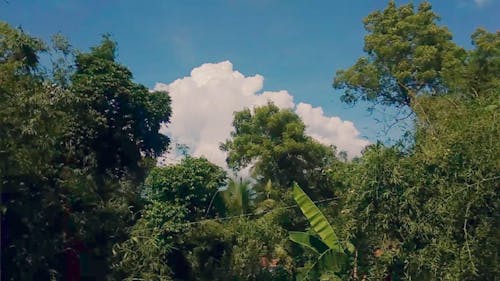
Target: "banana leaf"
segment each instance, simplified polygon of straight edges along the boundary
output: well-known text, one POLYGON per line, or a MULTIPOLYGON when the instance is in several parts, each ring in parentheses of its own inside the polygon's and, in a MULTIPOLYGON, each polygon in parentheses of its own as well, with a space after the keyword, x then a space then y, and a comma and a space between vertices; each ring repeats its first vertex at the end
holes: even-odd
POLYGON ((325 251, 329 249, 327 245, 321 241, 318 237, 312 235, 304 232, 290 232, 289 235, 290 240, 310 249, 317 253, 319 255, 325 252, 325 251))
POLYGON ((303 213, 309 221, 313 230, 319 235, 323 243, 327 245, 330 249, 335 250, 339 252, 344 253, 344 252, 332 227, 324 215, 314 203, 300 187, 296 184, 294 184, 293 189, 293 196, 298 205, 303 213))

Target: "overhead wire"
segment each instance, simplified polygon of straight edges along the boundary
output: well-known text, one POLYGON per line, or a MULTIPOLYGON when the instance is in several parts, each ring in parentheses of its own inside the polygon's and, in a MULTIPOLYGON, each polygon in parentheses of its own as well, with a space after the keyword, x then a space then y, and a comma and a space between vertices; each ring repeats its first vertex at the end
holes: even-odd
MULTIPOLYGON (((294 204, 295 205, 290 205, 274 208, 270 210, 265 211, 256 213, 250 213, 238 215, 224 217, 218 218, 209 218, 196 221, 181 223, 181 225, 191 225, 205 223, 211 221, 222 221, 240 218, 255 216, 261 216, 275 211, 282 210, 290 209, 299 207, 298 205, 294 204)), ((323 199, 321 200, 313 201, 314 204, 319 204, 332 201, 336 199, 338 199, 334 197, 323 199)))

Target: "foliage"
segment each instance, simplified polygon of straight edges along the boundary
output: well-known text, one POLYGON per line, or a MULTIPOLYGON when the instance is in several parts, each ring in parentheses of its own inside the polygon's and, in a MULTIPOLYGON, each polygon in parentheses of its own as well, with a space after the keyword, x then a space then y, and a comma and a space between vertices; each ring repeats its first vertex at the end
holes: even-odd
POLYGON ((58 148, 63 135, 67 132, 72 118, 64 111, 65 100, 68 93, 60 88, 47 86, 42 72, 38 70, 39 55, 47 49, 41 40, 29 36, 20 30, 12 28, 5 23, 0 22, 0 102, 2 106, 0 113, 0 185, 2 193, 1 203, 2 243, 2 268, 7 270, 2 270, 1 280, 32 280, 36 278, 47 278, 61 269, 58 259, 63 250, 63 234, 61 228, 66 216, 61 185, 57 180, 60 168, 53 163, 62 153, 58 148))
POLYGON ((438 17, 426 1, 416 9, 410 4, 398 7, 392 0, 386 9, 372 13, 366 19, 365 55, 349 69, 337 71, 334 88, 346 90, 341 99, 348 103, 364 100, 413 112, 415 124, 410 145, 373 143, 357 159, 340 161, 335 158, 335 149, 321 144, 305 134, 305 124, 293 111, 270 104, 234 113, 232 136, 220 147, 228 153, 227 163, 234 170, 251 169, 251 179, 227 181, 226 171, 203 158, 186 157, 179 163, 155 168, 156 158, 166 150, 170 140, 158 130, 171 116, 170 99, 165 92, 151 92, 144 86, 134 82, 131 71, 116 60, 116 43, 107 36, 88 52, 75 51, 64 37, 56 35, 50 45, 0 21, 0 122, 1 254, 1 280, 65 280, 70 277, 97 280, 290 280, 307 278, 315 280, 496 280, 500 273, 499 197, 498 192, 500 146, 498 125, 500 54, 499 34, 480 29, 472 34, 473 50, 466 51, 454 44, 450 32, 437 24, 438 17), (330 202, 319 210, 314 201, 330 202), (305 192, 296 186, 290 190, 293 181, 305 187, 305 192))
POLYGON ((80 53, 77 57, 76 71, 63 63, 70 59, 71 48, 60 37, 56 39, 53 47, 46 47, 43 42, 5 24, 0 23, 0 100, 2 104, 0 115, 0 146, 2 197, 2 267, 12 269, 2 271, 2 280, 37 280, 60 279, 75 274, 79 255, 84 255, 95 264, 90 276, 82 276, 103 280, 109 272, 112 245, 127 238, 126 227, 132 223, 131 210, 140 206, 136 183, 140 182, 148 167, 149 158, 162 151, 167 139, 157 133, 161 122, 168 121, 170 109, 168 96, 159 93, 150 95, 145 87, 131 82, 130 72, 124 67, 119 65, 109 56, 102 57, 103 50, 114 55, 114 43, 108 39, 89 53, 80 53), (126 112, 116 108, 117 112, 110 111, 112 100, 102 97, 108 94, 123 97, 99 79, 121 85, 114 90, 127 94, 128 99, 120 100, 120 108, 133 108, 135 112, 126 112), (52 57, 62 55, 61 60, 55 59, 53 69, 48 70, 39 63, 41 55, 52 57), (134 119, 138 114, 152 122, 149 128, 143 128, 144 120, 134 119), (113 122, 121 118, 133 121, 126 124, 113 122), (133 132, 121 126, 131 126, 133 132), (123 140, 122 145, 112 140, 123 140), (141 120, 141 125, 133 125, 141 120), (112 163, 108 159, 117 160, 112 163))
POLYGON ((455 83, 460 84, 466 83, 465 87, 461 88, 462 94, 469 93, 475 96, 488 94, 489 95, 493 95, 498 94, 499 83, 500 83, 497 75, 500 71, 500 32, 492 33, 480 28, 472 34, 472 43, 476 48, 469 53, 468 57, 466 70, 464 72, 465 79, 455 81, 455 83))
POLYGON ((175 246, 176 240, 176 236, 180 235, 185 229, 183 222, 185 216, 187 212, 186 208, 157 201, 153 201, 151 204, 147 205, 142 212, 142 216, 130 230, 130 239, 120 244, 115 245, 113 250, 117 262, 114 266, 114 278, 128 280, 137 280, 137 278, 148 280, 171 280, 172 270, 167 263, 169 254, 175 246))
POLYGON ((265 106, 255 108, 253 112, 248 109, 235 113, 233 122, 234 130, 231 135, 232 139, 225 142, 221 147, 228 155, 227 161, 230 167, 237 170, 251 165, 255 176, 263 183, 270 180, 279 187, 287 188, 295 181, 318 193, 332 194, 330 189, 325 171, 330 164, 335 161, 334 149, 321 144, 305 134, 305 126, 298 116, 290 110, 280 109, 272 103, 265 106))
POLYGON ((379 144, 369 148, 355 166, 354 177, 346 175, 352 186, 342 194, 343 208, 339 219, 349 231, 360 256, 360 271, 374 278, 399 278, 412 280, 490 280, 498 274, 497 257, 492 249, 498 248, 496 212, 499 200, 495 182, 498 178, 498 160, 499 146, 493 140, 498 134, 498 127, 494 121, 498 117, 491 110, 497 99, 492 97, 467 101, 455 95, 423 99, 419 101, 426 110, 427 116, 431 121, 432 127, 425 126, 419 127, 414 152, 408 155, 396 147, 385 147, 379 144))
POLYGON ((221 192, 225 205, 228 211, 227 213, 231 215, 241 215, 246 214, 251 212, 256 194, 251 185, 250 186, 250 181, 241 179, 239 182, 233 179, 230 179, 227 185, 226 189, 221 192))
POLYGON ((205 222, 193 225, 185 232, 183 236, 185 240, 185 249, 184 253, 189 264, 189 278, 184 278, 191 280, 229 280, 234 279, 233 273, 229 269, 230 264, 232 247, 231 239, 232 231, 226 225, 216 221, 205 221, 205 222))
MULTIPOLYGON (((334 280, 338 280, 341 278, 336 274, 341 271, 346 262, 347 257, 344 250, 332 227, 324 215, 314 203, 296 183, 293 188, 293 193, 295 201, 303 213, 309 221, 314 232, 319 238, 313 235, 303 232, 290 232, 290 240, 310 249, 318 255, 317 259, 312 265, 305 268, 303 273, 299 275, 299 280, 307 280, 311 278, 317 278, 322 275, 327 275, 334 280)), ((348 249, 353 252, 353 246, 349 243, 348 249)))
POLYGON ((153 168, 145 181, 145 188, 149 198, 151 199, 178 205, 185 206, 189 211, 186 219, 190 221, 205 218, 209 214, 212 216, 217 213, 217 208, 208 209, 213 198, 221 187, 225 184, 226 174, 224 170, 203 158, 185 157, 179 164, 153 168))
POLYGON ((287 240, 285 230, 278 225, 271 219, 263 218, 254 220, 242 219, 231 221, 228 226, 232 231, 232 249, 230 265, 231 272, 236 276, 235 280, 290 280, 290 273, 292 262, 285 249, 287 240), (267 267, 262 261, 265 260, 271 261, 275 259, 278 263, 276 267, 267 267))
POLYGON ((96 161, 101 173, 112 173, 121 176, 125 172, 141 178, 144 173, 141 160, 146 157, 156 157, 166 150, 169 138, 159 132, 160 125, 164 122, 168 122, 170 115, 170 97, 164 92, 149 92, 145 86, 132 82, 132 73, 124 66, 115 61, 116 44, 106 35, 99 46, 92 48, 90 53, 79 53, 76 57, 76 70, 71 79, 71 91, 75 94, 79 101, 76 113, 80 116, 80 122, 71 140, 73 144, 86 152, 93 152, 96 161), (82 134, 86 138, 81 138, 82 134))
POLYGON ((368 56, 360 58, 350 69, 337 71, 333 85, 337 89, 346 89, 341 98, 343 102, 354 103, 361 99, 385 105, 393 105, 397 107, 412 106, 416 96, 424 93, 433 95, 443 93, 447 87, 445 78, 462 65, 465 57, 465 51, 458 47, 451 41, 452 35, 447 28, 436 25, 438 17, 431 9, 430 3, 426 2, 421 3, 416 12, 412 3, 397 8, 395 2, 391 1, 386 9, 374 12, 364 19, 364 24, 368 34, 365 38, 365 44, 364 49, 368 56))
MULTIPOLYGON (((359 270, 363 278, 394 280, 494 280, 499 271, 497 254, 489 249, 498 249, 498 210, 499 198, 495 188, 498 177, 498 165, 499 145, 493 140, 498 137, 497 114, 499 91, 498 79, 493 78, 498 74, 498 35, 480 29, 473 34, 472 38, 476 48, 468 52, 458 51, 450 45, 449 52, 437 52, 436 62, 441 61, 441 65, 429 64, 428 73, 435 73, 434 79, 418 82, 419 71, 410 72, 417 76, 406 81, 417 81, 414 85, 425 85, 424 89, 408 88, 409 93, 415 93, 407 103, 387 98, 368 91, 362 93, 377 98, 372 100, 410 106, 416 115, 416 129, 413 147, 402 147, 398 145, 387 147, 379 143, 368 148, 359 160, 349 165, 344 174, 338 173, 333 177, 344 177, 344 185, 349 187, 342 190, 341 201, 342 211, 338 213, 338 221, 359 250, 359 270), (451 62, 454 66, 450 72, 444 67, 451 62)), ((409 19, 394 16, 404 12, 409 6, 402 6, 397 10, 392 2, 386 10, 372 14, 367 20, 372 26, 366 40, 367 47, 376 42, 376 30, 387 31, 379 36, 388 36, 400 26, 404 27, 409 19), (386 22, 392 22, 396 28, 387 30, 386 22)), ((356 87, 354 68, 337 76, 335 84, 344 79, 356 87)), ((440 30, 420 16, 418 29, 440 30)), ((401 35, 416 38, 411 29, 404 29, 401 35)), ((390 92, 406 97, 405 91, 399 92, 386 85, 390 92)), ((373 53, 382 58, 381 49, 373 49, 373 53)), ((421 70, 426 69, 414 60, 413 65, 421 70)), ((348 98, 352 93, 347 92, 344 98, 349 102, 348 98)))
POLYGON ((498 209, 500 202, 498 194, 499 162, 500 146, 495 140, 499 134, 498 121, 498 112, 494 110, 498 105, 499 88, 496 88, 496 93, 490 94, 483 92, 483 96, 472 100, 464 100, 453 96, 446 99, 427 99, 422 101, 433 124, 431 128, 422 128, 417 139, 419 151, 415 156, 417 165, 426 167, 422 176, 433 179, 429 184, 434 192, 423 208, 431 217, 427 219, 431 225, 441 225, 441 228, 432 228, 427 235, 432 239, 427 248, 417 255, 419 266, 423 266, 422 261, 433 256, 433 262, 426 265, 430 272, 438 272, 436 277, 446 280, 460 279, 465 280, 488 280, 498 275, 500 268, 497 264, 498 256, 495 250, 500 244, 498 237, 498 209), (451 105, 453 110, 446 110, 451 105))

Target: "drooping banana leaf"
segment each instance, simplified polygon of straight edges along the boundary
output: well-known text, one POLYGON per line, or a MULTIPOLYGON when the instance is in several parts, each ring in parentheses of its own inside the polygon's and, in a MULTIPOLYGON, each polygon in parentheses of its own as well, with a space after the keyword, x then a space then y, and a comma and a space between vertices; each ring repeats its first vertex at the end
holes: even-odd
POLYGON ((334 272, 339 272, 343 266, 341 265, 345 263, 347 256, 343 253, 339 252, 333 249, 330 249, 324 253, 319 257, 317 262, 320 270, 323 272, 327 271, 334 272))
POLYGON ((290 240, 310 249, 317 253, 319 255, 323 253, 330 248, 326 245, 318 238, 310 234, 303 232, 290 232, 289 235, 290 240))
POLYGON ((318 275, 322 275, 329 272, 331 276, 337 276, 334 274, 342 270, 342 264, 345 263, 347 256, 343 253, 337 251, 333 249, 329 249, 321 254, 314 264, 306 269, 298 276, 297 280, 301 281, 304 280, 318 280, 318 275))
POLYGON ((300 187, 296 184, 294 184, 293 189, 293 196, 298 205, 303 213, 309 221, 313 229, 320 237, 323 243, 327 245, 331 249, 340 252, 344 253, 344 252, 332 227, 324 215, 314 203, 300 187))

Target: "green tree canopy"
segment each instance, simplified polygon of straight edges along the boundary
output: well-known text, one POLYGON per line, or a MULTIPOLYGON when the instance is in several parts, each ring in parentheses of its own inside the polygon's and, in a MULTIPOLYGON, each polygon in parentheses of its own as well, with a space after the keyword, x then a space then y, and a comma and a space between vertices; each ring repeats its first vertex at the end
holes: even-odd
POLYGON ((149 198, 163 202, 167 202, 185 207, 190 211, 185 219, 192 220, 205 218, 208 210, 211 215, 216 214, 216 208, 208 209, 212 199, 221 187, 225 185, 226 175, 225 171, 221 168, 211 163, 205 158, 186 157, 178 164, 161 167, 157 167, 152 170, 145 181, 145 187, 149 198))
POLYGON ((305 134, 305 126, 300 117, 290 110, 280 109, 272 103, 268 105, 256 108, 252 111, 248 109, 235 113, 233 122, 234 130, 231 134, 232 138, 226 141, 220 148, 228 152, 227 161, 230 167, 237 170, 252 165, 254 175, 263 183, 269 180, 282 188, 289 188, 294 181, 306 186, 311 190, 331 192, 326 171, 330 164, 335 161, 335 149, 321 144, 305 134))
POLYGON ((466 81, 467 85, 464 89, 460 89, 465 93, 470 93, 474 96, 485 95, 497 95, 500 87, 500 81, 498 78, 498 73, 500 73, 500 32, 491 33, 483 29, 478 29, 471 36, 473 45, 475 46, 475 49, 469 52, 467 67, 465 74, 466 79, 461 79, 466 81))
POLYGON ((114 61, 115 44, 107 38, 89 53, 80 53, 76 59, 76 70, 64 64, 55 66, 56 75, 39 63, 39 55, 54 56, 53 51, 58 49, 67 54, 61 40, 56 40, 57 46, 47 47, 42 41, 4 23, 0 23, 0 100, 2 107, 0 114, 0 182, 2 193, 2 266, 11 270, 2 270, 2 280, 48 280, 52 278, 64 278, 74 273, 66 269, 66 260, 78 257, 79 252, 84 251, 89 259, 95 261, 90 277, 102 281, 110 271, 111 246, 127 237, 126 227, 132 223, 134 209, 138 207, 139 197, 137 183, 141 181, 149 166, 152 158, 162 152, 169 140, 158 132, 161 123, 170 120, 170 102, 167 93, 151 93, 143 86, 132 82, 131 72, 114 61))
POLYGON ((66 215, 58 177, 60 166, 53 164, 63 153, 59 148, 64 135, 68 132, 68 126, 72 121, 72 117, 65 112, 67 92, 45 82, 44 73, 39 70, 39 56, 48 50, 40 39, 29 36, 21 30, 13 28, 0 21, 0 178, 1 200, 1 275, 1 280, 23 280, 48 279, 51 271, 60 272, 61 266, 57 257, 63 250, 63 235, 61 227, 66 215))
POLYGON ((500 93, 498 84, 500 42, 498 34, 479 29, 471 37, 475 48, 469 51, 462 50, 451 41, 451 34, 446 28, 436 25, 437 16, 431 11, 430 3, 423 2, 416 12, 411 4, 397 7, 392 0, 385 10, 372 13, 364 20, 368 34, 365 38, 365 50, 369 56, 360 58, 353 67, 337 72, 333 87, 346 90, 341 100, 349 103, 365 100, 379 104, 410 108, 415 114, 415 132, 412 146, 404 149, 398 146, 387 147, 380 143, 367 148, 361 158, 350 164, 346 174, 338 173, 334 177, 343 177, 346 189, 342 191, 341 207, 337 221, 342 222, 347 236, 351 238, 359 252, 359 271, 368 278, 391 280, 493 280, 499 274, 498 257, 492 249, 498 249, 498 208, 500 200, 497 193, 499 145, 493 140, 498 138, 498 98, 500 93))
POLYGON ((81 121, 72 140, 75 145, 93 152, 100 170, 114 173, 127 171, 141 176, 141 160, 145 157, 156 157, 166 150, 169 140, 167 136, 159 133, 160 125, 164 122, 168 122, 171 112, 169 96, 164 92, 150 92, 145 86, 132 82, 132 72, 115 60, 116 44, 106 35, 100 45, 92 48, 90 53, 81 53, 76 56, 76 70, 71 79, 71 90, 78 98, 79 102, 77 110, 81 121))
POLYGON ((368 34, 365 38, 364 50, 368 55, 360 58, 351 68, 337 71, 332 85, 337 89, 346 89, 341 98, 344 102, 353 103, 359 100, 364 100, 386 105, 393 105, 397 107, 411 107, 416 96, 424 93, 433 95, 445 92, 447 88, 445 77, 462 66, 466 52, 452 42, 452 35, 446 27, 437 25, 438 16, 432 11, 430 3, 426 2, 421 3, 415 12, 413 4, 408 4, 397 7, 394 1, 391 1, 386 9, 374 12, 364 19, 364 24, 368 34))

